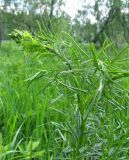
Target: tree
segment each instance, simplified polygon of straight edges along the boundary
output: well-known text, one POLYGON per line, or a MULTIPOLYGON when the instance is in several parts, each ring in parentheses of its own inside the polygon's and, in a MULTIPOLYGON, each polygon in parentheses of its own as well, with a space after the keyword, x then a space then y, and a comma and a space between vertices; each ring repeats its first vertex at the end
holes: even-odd
POLYGON ((78 12, 78 17, 76 17, 75 25, 74 26, 77 24, 79 24, 79 30, 81 38, 84 40, 86 39, 87 41, 94 42, 99 48, 103 43, 104 39, 107 37, 113 41, 118 46, 121 44, 129 43, 129 2, 124 0, 95 0, 95 1, 94 5, 87 5, 87 1, 85 0, 83 2, 83 8, 82 10, 78 12), (94 24, 90 24, 88 20, 89 16, 89 15, 93 15, 95 17, 96 21, 94 24), (90 30, 89 39, 86 33, 89 32, 90 30))

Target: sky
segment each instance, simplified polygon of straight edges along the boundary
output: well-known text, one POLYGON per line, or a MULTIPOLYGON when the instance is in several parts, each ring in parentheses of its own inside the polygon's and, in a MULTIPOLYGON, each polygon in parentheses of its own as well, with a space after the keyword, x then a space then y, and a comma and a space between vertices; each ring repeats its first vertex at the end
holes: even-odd
MULTIPOLYGON (((65 4, 66 2, 64 10, 67 12, 65 13, 67 13, 72 17, 70 18, 74 19, 79 9, 81 10, 82 8, 82 6, 84 2, 83 1, 85 0, 65 0, 65 4)), ((85 1, 87 5, 88 4, 92 6, 93 5, 94 5, 95 0, 87 0, 85 1)), ((94 16, 90 14, 89 17, 91 20, 91 22, 95 23, 94 22, 96 21, 94 16)))
POLYGON ((82 8, 82 3, 83 5, 82 0, 65 0, 66 4, 65 6, 65 10, 73 19, 77 13, 77 10, 82 8))

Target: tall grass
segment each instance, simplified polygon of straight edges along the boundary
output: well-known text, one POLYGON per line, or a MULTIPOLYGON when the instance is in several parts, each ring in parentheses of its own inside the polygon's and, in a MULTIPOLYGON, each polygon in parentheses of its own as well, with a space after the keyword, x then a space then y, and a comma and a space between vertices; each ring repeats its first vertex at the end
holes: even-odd
POLYGON ((28 32, 20 32, 21 35, 20 44, 15 44, 14 42, 10 42, 3 44, 0 54, 1 60, 0 69, 0 117, 1 119, 0 124, 1 128, 0 139, 0 159, 3 160, 20 160, 24 159, 57 160, 59 159, 64 160, 70 159, 71 160, 88 160, 92 159, 94 160, 103 159, 124 160, 129 158, 129 124, 128 126, 129 118, 128 114, 129 100, 128 92, 129 88, 129 84, 128 79, 129 75, 128 66, 129 68, 128 56, 129 48, 128 46, 120 50, 117 49, 106 39, 101 49, 97 50, 94 44, 91 44, 80 47, 72 37, 66 33, 62 33, 62 35, 39 35, 33 38, 28 32))

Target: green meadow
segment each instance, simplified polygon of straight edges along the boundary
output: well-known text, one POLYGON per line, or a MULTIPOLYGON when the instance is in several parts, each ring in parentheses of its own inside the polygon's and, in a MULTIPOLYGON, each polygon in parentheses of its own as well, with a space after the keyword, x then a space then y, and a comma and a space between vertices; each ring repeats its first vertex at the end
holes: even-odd
POLYGON ((22 32, 19 42, 18 44, 12 40, 3 42, 0 51, 0 160, 21 160, 25 159, 36 160, 129 160, 129 57, 129 46, 117 49, 111 42, 105 40, 101 48, 97 49, 94 44, 78 44, 69 34, 65 33, 57 35, 31 37, 31 34, 22 32))

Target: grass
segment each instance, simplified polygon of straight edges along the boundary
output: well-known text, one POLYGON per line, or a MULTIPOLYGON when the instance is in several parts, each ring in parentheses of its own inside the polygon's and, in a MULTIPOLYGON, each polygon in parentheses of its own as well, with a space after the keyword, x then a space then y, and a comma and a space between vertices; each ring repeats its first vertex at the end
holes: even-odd
POLYGON ((129 48, 128 46, 122 49, 117 49, 110 43, 106 40, 101 49, 97 50, 93 44, 80 47, 67 33, 64 33, 60 36, 52 36, 43 37, 43 35, 37 39, 33 38, 26 32, 27 36, 23 37, 21 44, 16 44, 14 41, 4 42, 0 50, 0 57, 1 61, 0 66, 0 125, 0 160, 18 160, 27 159, 38 160, 68 160, 103 160, 107 159, 116 160, 124 160, 129 159, 129 108, 129 81, 128 83, 129 74, 128 67, 129 69, 128 55, 129 48))

